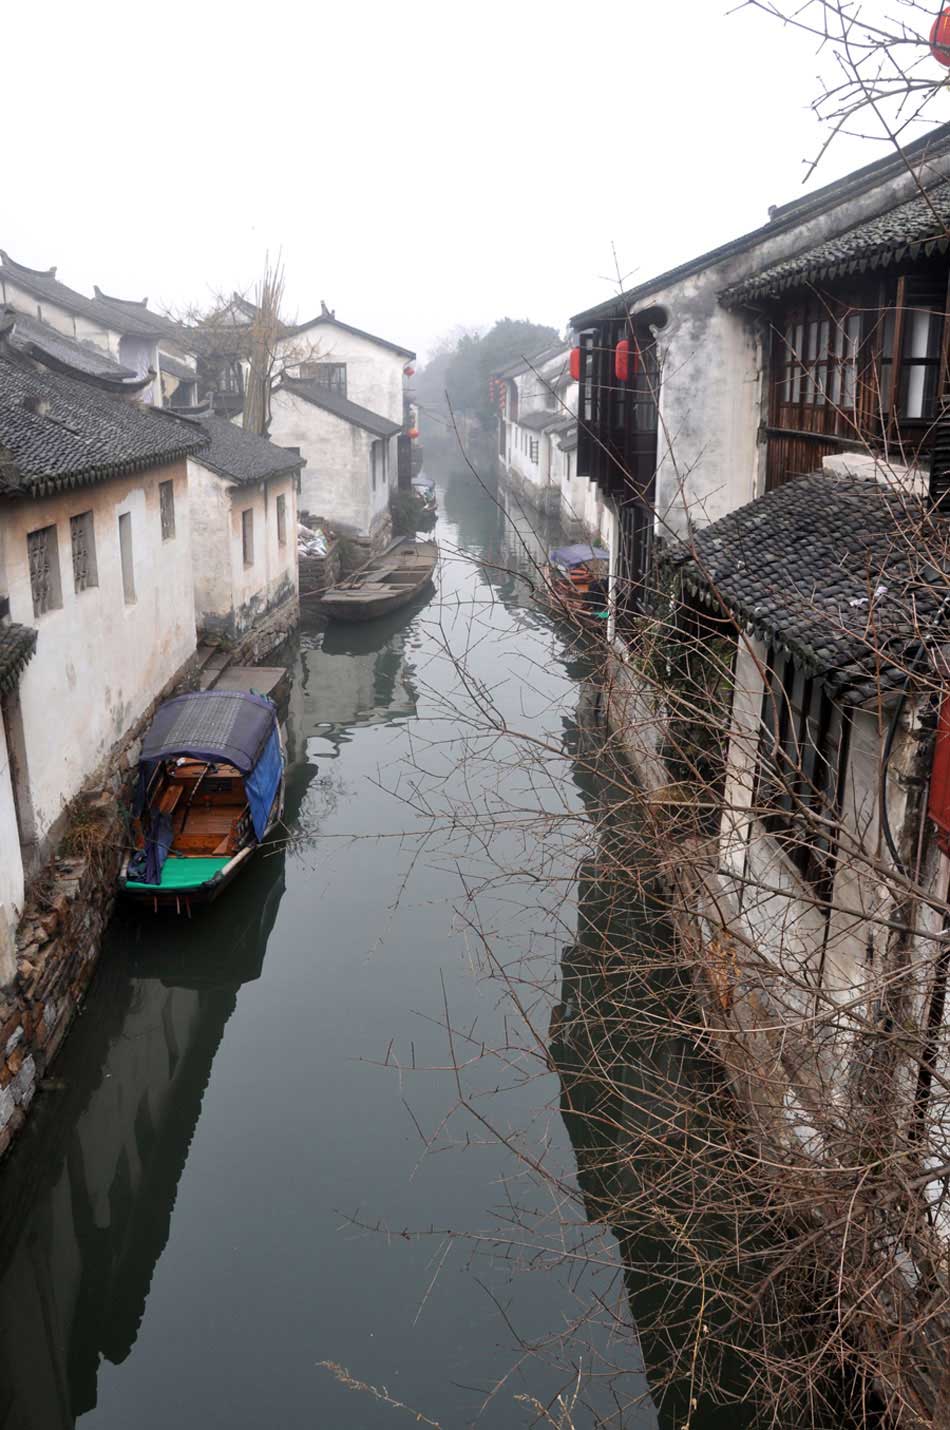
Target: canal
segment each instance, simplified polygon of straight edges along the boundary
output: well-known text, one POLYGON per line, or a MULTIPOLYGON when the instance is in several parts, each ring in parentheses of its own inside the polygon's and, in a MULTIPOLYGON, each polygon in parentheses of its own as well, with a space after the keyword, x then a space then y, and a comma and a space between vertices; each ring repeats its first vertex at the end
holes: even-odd
POLYGON ((635 1338, 611 1330, 628 1300, 610 1235, 590 1239, 560 1082, 542 1052, 551 1006, 559 1001, 561 951, 576 940, 578 841, 590 788, 570 759, 584 658, 511 573, 544 550, 521 515, 512 520, 451 452, 426 468, 439 487, 440 594, 427 605, 366 629, 303 629, 289 656, 287 836, 218 904, 192 920, 116 915, 93 989, 15 1153, 0 1172, 0 1425, 5 1430, 184 1430, 386 1426, 413 1421, 397 1403, 444 1427, 534 1425, 561 1391, 575 1405, 567 1425, 657 1426, 635 1338))

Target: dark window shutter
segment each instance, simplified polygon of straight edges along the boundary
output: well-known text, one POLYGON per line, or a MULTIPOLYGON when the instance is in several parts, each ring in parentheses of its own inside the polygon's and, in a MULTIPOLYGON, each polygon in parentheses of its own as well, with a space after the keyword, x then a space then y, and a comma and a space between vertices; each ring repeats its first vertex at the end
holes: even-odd
POLYGON ((940 418, 935 425, 931 457, 929 487, 930 501, 941 515, 950 516, 950 413, 940 418))

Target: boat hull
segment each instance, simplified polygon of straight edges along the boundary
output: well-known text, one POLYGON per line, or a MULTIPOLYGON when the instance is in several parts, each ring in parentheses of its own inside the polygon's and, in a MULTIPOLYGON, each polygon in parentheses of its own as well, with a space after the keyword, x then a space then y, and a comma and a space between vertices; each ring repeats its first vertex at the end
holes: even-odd
POLYGON ((320 605, 320 611, 330 619, 347 622, 364 622, 371 621, 410 604, 423 593, 433 588, 433 578, 438 559, 438 546, 432 541, 417 543, 408 537, 396 542, 378 557, 374 558, 352 577, 326 593, 320 605))

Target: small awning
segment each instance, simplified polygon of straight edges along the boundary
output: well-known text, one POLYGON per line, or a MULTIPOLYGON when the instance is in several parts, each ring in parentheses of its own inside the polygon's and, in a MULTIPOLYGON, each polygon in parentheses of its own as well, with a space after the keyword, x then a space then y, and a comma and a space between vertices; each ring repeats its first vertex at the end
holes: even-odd
POLYGON ((176 756, 231 763, 245 775, 253 770, 276 727, 276 711, 272 702, 264 697, 237 691, 212 691, 175 696, 160 706, 144 738, 140 760, 142 764, 176 756))
POLYGON ((518 425, 528 430, 535 431, 540 431, 559 423, 563 415, 561 411, 546 409, 521 415, 518 419, 518 425))
POLYGON ((589 544, 577 544, 553 549, 549 553, 549 560, 556 565, 570 567, 583 564, 592 561, 609 561, 609 553, 606 549, 593 546, 589 544))

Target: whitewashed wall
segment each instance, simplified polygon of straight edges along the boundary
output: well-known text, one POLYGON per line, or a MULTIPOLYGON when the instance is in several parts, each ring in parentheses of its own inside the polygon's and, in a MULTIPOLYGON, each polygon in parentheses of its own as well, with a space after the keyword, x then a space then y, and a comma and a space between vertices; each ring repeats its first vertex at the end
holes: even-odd
POLYGON ((192 655, 196 645, 190 520, 185 461, 40 500, 8 504, 4 517, 2 566, 14 621, 38 628, 37 651, 21 678, 16 700, 20 713, 36 839, 40 845, 67 803, 132 724, 192 655), (49 524, 57 528, 63 608, 34 617, 28 562, 27 533, 49 524), (69 517, 92 510, 99 585, 76 594, 74 588, 69 517), (117 520, 122 513, 131 514, 136 600, 129 604, 124 601, 117 520), (162 541, 158 483, 174 480, 175 537, 162 541))
POLYGON ((282 349, 285 354, 308 361, 335 363, 345 363, 347 367, 347 399, 402 426, 405 382, 403 371, 410 359, 367 339, 348 333, 331 323, 318 320, 310 328, 286 341, 282 349), (301 351, 311 345, 315 351, 309 356, 301 351))
POLYGON ((237 485, 210 471, 194 458, 189 458, 188 473, 192 518, 192 543, 196 620, 199 633, 237 638, 247 632, 260 617, 298 592, 298 570, 296 553, 297 497, 293 476, 283 476, 250 485, 237 485), (254 560, 250 566, 244 565, 242 513, 249 508, 253 512, 254 560), (276 506, 278 495, 286 499, 286 541, 282 546, 278 538, 276 506))
MULTIPOLYGON (((299 502, 300 510, 325 519, 342 534, 363 539, 373 539, 388 517, 389 484, 378 480, 374 491, 371 478, 371 453, 374 437, 369 433, 285 390, 274 393, 269 437, 276 445, 298 447, 307 464, 303 471, 299 502)), ((395 447, 390 439, 390 482, 395 482, 395 447)))
POLYGON ((14 936, 24 892, 24 879, 9 760, 3 720, 2 702, 0 702, 0 987, 10 980, 15 973, 14 936))
POLYGON ((6 275, 0 278, 0 288, 5 302, 21 313, 39 318, 57 331, 81 341, 91 342, 118 361, 120 338, 118 331, 106 328, 97 322, 76 314, 56 304, 40 298, 20 287, 6 275))

